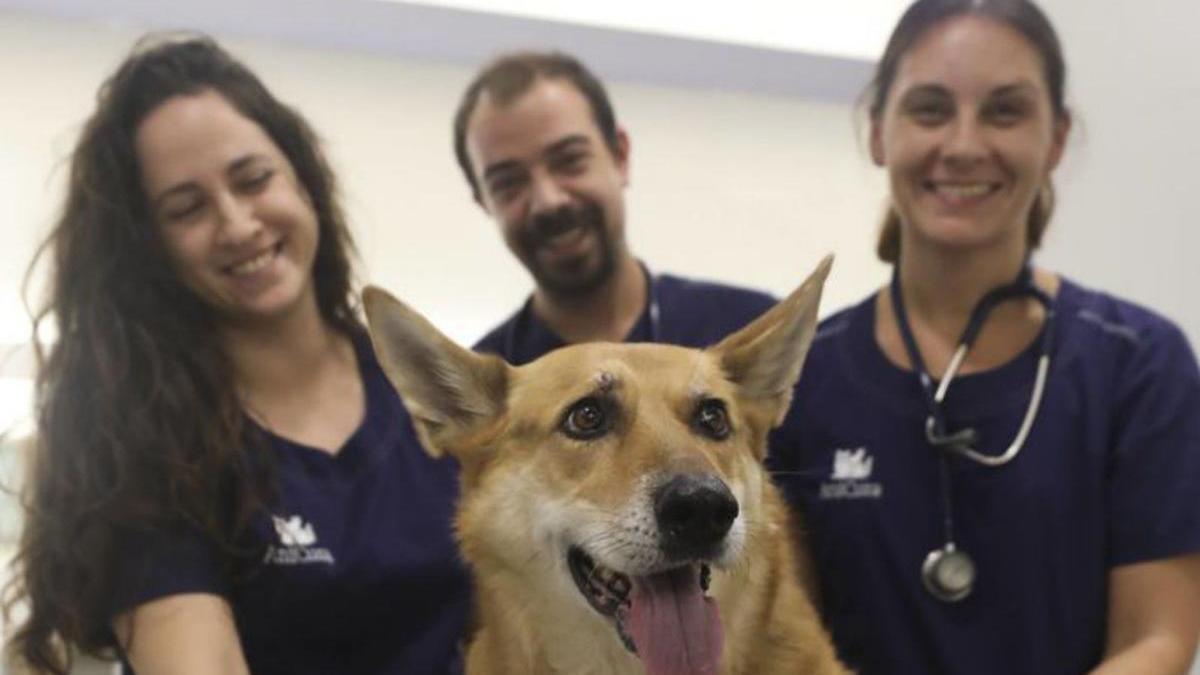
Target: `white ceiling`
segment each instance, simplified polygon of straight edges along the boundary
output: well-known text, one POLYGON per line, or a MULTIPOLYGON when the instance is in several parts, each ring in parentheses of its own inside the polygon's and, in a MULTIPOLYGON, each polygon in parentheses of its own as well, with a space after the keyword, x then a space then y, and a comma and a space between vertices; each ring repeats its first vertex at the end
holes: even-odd
MULTIPOLYGON (((422 0, 419 4, 463 9, 633 31, 872 61, 880 54, 890 30, 911 0, 741 0, 737 2, 648 2, 644 0, 607 0, 603 2, 564 2, 560 0, 422 0)), ((393 3, 401 0, 379 0, 393 3)))
POLYGON ((559 48, 578 55, 605 79, 802 97, 843 103, 854 99, 870 76, 869 55, 879 51, 887 28, 905 3, 894 0, 839 0, 835 3, 745 1, 701 12, 704 2, 657 2, 616 0, 594 3, 521 0, 435 0, 455 7, 386 0, 0 0, 0 10, 85 21, 97 21, 148 29, 196 29, 219 35, 298 44, 320 49, 357 50, 399 57, 476 65, 502 51, 521 48, 559 48))

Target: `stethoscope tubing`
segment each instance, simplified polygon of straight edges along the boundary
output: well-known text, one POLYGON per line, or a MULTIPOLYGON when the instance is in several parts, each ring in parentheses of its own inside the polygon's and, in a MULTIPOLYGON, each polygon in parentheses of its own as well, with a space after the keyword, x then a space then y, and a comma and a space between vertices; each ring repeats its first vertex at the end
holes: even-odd
POLYGON ((913 368, 926 395, 929 409, 924 431, 927 441, 934 447, 990 467, 1000 467, 1015 459, 1024 446, 1040 408, 1050 369, 1055 319, 1054 301, 1033 283, 1031 266, 1026 262, 1015 281, 986 293, 973 310, 955 352, 935 390, 914 338, 904 306, 899 279, 898 263, 893 272, 891 287, 891 297, 896 320, 913 368), (989 455, 975 450, 978 438, 973 428, 967 428, 952 433, 945 430, 944 406, 948 391, 991 310, 1002 302, 1021 297, 1032 297, 1042 304, 1046 312, 1034 384, 1018 433, 1005 451, 997 455, 989 455))
MULTIPOLYGON (((940 436, 936 430, 937 422, 932 414, 927 417, 925 429, 926 437, 930 444, 968 458, 980 464, 991 467, 1003 466, 1015 458, 1024 446, 1040 407, 1050 366, 1050 358, 1047 353, 1039 356, 1035 381, 1030 400, 1018 431, 1013 441, 1005 451, 998 455, 990 455, 976 451, 966 442, 945 442, 948 438, 952 439, 954 434, 940 436)), ((948 368, 935 399, 939 405, 944 397, 944 392, 954 375, 948 368)), ((965 353, 965 348, 960 347, 960 351, 965 353)))

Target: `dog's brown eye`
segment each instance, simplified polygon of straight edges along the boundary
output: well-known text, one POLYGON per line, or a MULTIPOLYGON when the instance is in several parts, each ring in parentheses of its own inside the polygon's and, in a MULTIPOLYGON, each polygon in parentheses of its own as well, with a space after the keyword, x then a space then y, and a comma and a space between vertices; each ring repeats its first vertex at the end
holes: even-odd
POLYGON ((717 440, 722 440, 728 437, 732 430, 725 405, 722 401, 715 399, 706 399, 700 403, 696 411, 694 423, 701 432, 710 437, 717 440))
POLYGON ((573 438, 587 440, 599 437, 608 431, 610 426, 609 416, 606 411, 604 405, 598 400, 590 397, 581 400, 574 404, 567 412, 563 420, 561 427, 564 433, 573 438))

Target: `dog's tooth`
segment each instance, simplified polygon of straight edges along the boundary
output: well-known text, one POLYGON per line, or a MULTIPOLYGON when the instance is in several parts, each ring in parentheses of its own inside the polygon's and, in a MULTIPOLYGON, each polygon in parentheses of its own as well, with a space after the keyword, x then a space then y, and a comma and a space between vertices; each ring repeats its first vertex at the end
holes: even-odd
POLYGON ((609 589, 621 596, 627 595, 631 589, 631 583, 629 579, 623 575, 614 577, 614 578, 609 585, 609 589))
POLYGON ((622 575, 606 568, 601 568, 597 576, 605 585, 611 587, 622 575))

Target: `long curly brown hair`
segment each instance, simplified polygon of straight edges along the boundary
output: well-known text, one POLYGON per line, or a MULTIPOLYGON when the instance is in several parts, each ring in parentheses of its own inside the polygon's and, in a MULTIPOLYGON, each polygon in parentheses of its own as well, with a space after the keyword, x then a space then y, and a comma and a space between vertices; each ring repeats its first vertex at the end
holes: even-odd
POLYGON ((289 160, 312 201, 319 223, 319 242, 313 272, 319 311, 326 322, 349 335, 362 330, 352 290, 353 244, 337 199, 335 181, 312 130, 298 113, 275 99, 254 74, 206 36, 157 35, 144 38, 99 90, 96 110, 85 125, 71 159, 68 189, 62 213, 31 265, 49 264, 48 296, 34 316, 34 337, 46 323, 57 329, 57 341, 47 350, 39 349, 35 404, 37 434, 22 495, 26 518, 10 584, 5 591, 5 615, 27 615, 9 642, 9 655, 38 672, 66 674, 75 650, 100 655, 111 654, 114 592, 121 542, 132 536, 183 527, 202 533, 220 550, 231 574, 239 555, 238 541, 256 510, 273 496, 273 466, 265 443, 252 440, 232 382, 230 362, 217 343, 214 315, 173 273, 142 189, 134 141, 139 124, 151 111, 172 97, 215 91, 263 129, 289 160))

